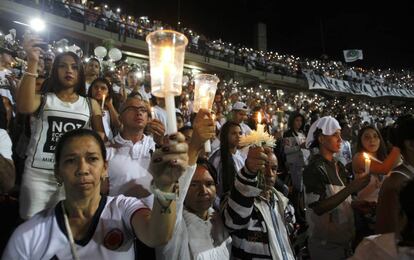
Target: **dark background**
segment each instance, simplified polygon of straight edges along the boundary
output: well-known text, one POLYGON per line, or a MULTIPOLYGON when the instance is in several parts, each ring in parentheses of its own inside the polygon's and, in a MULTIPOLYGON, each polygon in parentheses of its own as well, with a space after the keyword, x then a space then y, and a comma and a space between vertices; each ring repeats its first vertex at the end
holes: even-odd
POLYGON ((157 0, 141 1, 135 0, 113 1, 107 1, 114 11, 118 6, 129 14, 137 16, 147 15, 152 20, 159 20, 172 25, 176 25, 179 17, 183 26, 191 29, 212 39, 221 39, 228 42, 245 44, 249 47, 253 47, 254 26, 259 22, 267 23, 268 50, 276 51, 283 54, 290 54, 301 57, 318 58, 323 54, 327 54, 330 59, 343 61, 342 49, 362 49, 364 53, 364 61, 356 63, 365 67, 404 69, 412 68, 414 37, 414 2, 378 1, 366 3, 362 0, 358 1, 331 1, 327 2, 305 1, 235 0, 231 1, 219 0, 200 1, 196 0, 157 0))

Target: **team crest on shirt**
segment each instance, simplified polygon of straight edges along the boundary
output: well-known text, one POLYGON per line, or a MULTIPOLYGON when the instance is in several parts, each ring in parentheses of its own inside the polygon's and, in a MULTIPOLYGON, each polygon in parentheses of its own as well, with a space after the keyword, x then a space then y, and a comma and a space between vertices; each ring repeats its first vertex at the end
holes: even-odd
POLYGON ((104 238, 104 246, 110 250, 115 250, 119 248, 123 243, 124 239, 124 235, 122 231, 120 229, 116 228, 114 228, 107 233, 104 238))

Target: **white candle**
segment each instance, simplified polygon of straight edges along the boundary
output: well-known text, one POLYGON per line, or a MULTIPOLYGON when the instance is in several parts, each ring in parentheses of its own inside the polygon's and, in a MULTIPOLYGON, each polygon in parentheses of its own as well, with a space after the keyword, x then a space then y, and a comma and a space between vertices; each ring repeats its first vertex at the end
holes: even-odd
POLYGON ((259 133, 264 133, 264 127, 265 127, 262 123, 261 125, 262 117, 260 112, 258 112, 258 115, 257 120, 258 118, 257 131, 259 133))
POLYGON ((104 107, 106 95, 104 93, 102 99, 101 109, 104 110, 104 107))
POLYGON ((154 119, 156 118, 155 112, 153 107, 150 108, 151 114, 151 118, 154 119))
POLYGON ((370 169, 371 160, 368 154, 367 153, 363 153, 365 160, 365 173, 369 174, 370 170, 370 169))
POLYGON ((175 104, 174 95, 170 93, 166 93, 165 98, 165 102, 167 117, 167 134, 169 135, 177 132, 177 126, 175 108, 175 104))
POLYGON ((207 97, 201 97, 200 104, 200 108, 205 109, 209 109, 209 98, 207 97))

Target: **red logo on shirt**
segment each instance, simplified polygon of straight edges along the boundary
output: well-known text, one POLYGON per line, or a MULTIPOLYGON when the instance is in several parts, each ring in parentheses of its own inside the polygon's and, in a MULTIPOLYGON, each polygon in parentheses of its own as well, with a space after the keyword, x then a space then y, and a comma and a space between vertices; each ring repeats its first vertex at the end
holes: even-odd
POLYGON ((124 236, 121 230, 116 228, 111 230, 105 235, 104 240, 104 246, 110 250, 115 250, 119 248, 122 244, 124 240, 124 236))

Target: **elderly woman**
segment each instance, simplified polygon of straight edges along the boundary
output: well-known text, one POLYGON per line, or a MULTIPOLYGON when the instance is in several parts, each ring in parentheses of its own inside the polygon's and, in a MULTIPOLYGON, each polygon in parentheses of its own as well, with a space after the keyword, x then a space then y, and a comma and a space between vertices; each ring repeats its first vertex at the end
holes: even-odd
MULTIPOLYGON (((192 259, 201 260, 205 259, 212 260, 218 259, 222 260, 230 258, 230 246, 231 240, 221 221, 218 213, 214 211, 213 205, 216 195, 216 173, 213 167, 209 164, 207 160, 198 160, 196 169, 194 173, 184 175, 179 179, 180 190, 179 197, 177 201, 177 216, 172 239, 164 246, 157 248, 157 259, 164 260, 171 260, 192 259)), ((194 120, 194 133, 192 134, 189 151, 190 164, 196 163, 193 159, 198 157, 204 147, 204 142, 215 135, 215 127, 211 114, 204 110, 200 110, 194 120), (195 156, 190 155, 194 152, 195 156)))
MULTIPOLYGON (((55 207, 41 212, 17 228, 9 241, 2 259, 134 259, 134 236, 150 247, 162 245, 170 239, 174 226, 176 213, 175 194, 177 180, 187 167, 188 157, 187 153, 188 147, 181 134, 170 135, 169 139, 162 149, 154 152, 150 168, 153 178, 152 190, 155 196, 153 210, 148 209, 139 199, 121 196, 115 197, 100 196, 100 188, 101 180, 107 173, 106 151, 102 139, 93 130, 79 129, 67 133, 60 139, 56 149, 55 175, 59 183, 64 185, 66 193, 66 199, 58 203, 55 207)), ((195 167, 188 167, 188 174, 192 174, 195 167)))

